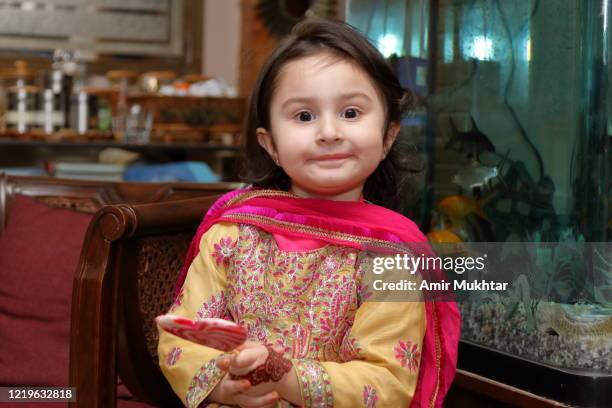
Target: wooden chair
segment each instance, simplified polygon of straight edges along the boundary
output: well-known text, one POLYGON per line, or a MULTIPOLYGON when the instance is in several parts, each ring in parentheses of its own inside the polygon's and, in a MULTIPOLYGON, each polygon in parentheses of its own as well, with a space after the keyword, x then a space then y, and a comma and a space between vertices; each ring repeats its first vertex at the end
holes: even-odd
POLYGON ((93 408, 114 407, 116 403, 116 380, 118 375, 129 390, 139 400, 162 407, 182 406, 163 376, 157 364, 157 330, 153 320, 155 316, 168 310, 173 300, 173 291, 184 256, 197 226, 208 208, 218 198, 218 194, 213 196, 183 200, 131 205, 125 204, 106 206, 96 214, 90 225, 73 288, 73 303, 70 361, 70 383, 77 388, 77 402, 71 406, 93 408))
POLYGON ((122 183, 59 179, 40 177, 8 176, 4 173, 0 172, 0 236, 4 230, 8 214, 8 203, 18 194, 32 197, 51 206, 74 209, 83 212, 93 214, 106 205, 125 203, 138 203, 157 202, 218 194, 240 187, 241 183, 212 183, 208 184, 186 183, 122 183))

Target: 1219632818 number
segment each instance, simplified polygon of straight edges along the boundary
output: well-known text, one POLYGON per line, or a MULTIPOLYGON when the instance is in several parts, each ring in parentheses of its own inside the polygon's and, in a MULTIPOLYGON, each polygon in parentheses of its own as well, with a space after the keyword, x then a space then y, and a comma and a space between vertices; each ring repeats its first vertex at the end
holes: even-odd
POLYGON ((74 387, 0 387, 0 402, 33 401, 64 401, 68 402, 75 401, 76 393, 74 387))

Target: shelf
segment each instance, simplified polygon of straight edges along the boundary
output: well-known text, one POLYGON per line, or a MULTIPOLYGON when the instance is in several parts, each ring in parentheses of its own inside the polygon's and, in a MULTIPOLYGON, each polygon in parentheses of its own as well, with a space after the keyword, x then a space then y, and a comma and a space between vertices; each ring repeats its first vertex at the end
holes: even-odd
POLYGON ((218 151, 237 152, 241 150, 241 147, 233 146, 214 145, 205 143, 189 142, 153 142, 144 144, 130 143, 124 143, 112 141, 86 141, 82 140, 76 141, 59 141, 55 142, 40 140, 29 140, 9 138, 0 138, 0 148, 19 148, 42 147, 63 149, 66 148, 82 149, 84 148, 99 149, 114 147, 129 150, 145 151, 148 150, 165 150, 184 149, 208 151, 218 151))

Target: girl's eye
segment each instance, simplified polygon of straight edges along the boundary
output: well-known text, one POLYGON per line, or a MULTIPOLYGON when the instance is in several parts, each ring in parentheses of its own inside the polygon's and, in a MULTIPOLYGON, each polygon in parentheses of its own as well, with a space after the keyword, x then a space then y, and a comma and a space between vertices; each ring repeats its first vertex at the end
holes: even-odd
POLYGON ((297 120, 301 122, 308 122, 313 120, 314 118, 313 114, 307 111, 300 111, 296 116, 297 120))
POLYGON ((350 109, 346 109, 343 113, 342 116, 347 119, 354 119, 358 117, 359 116, 359 112, 358 110, 353 108, 348 108, 350 109))

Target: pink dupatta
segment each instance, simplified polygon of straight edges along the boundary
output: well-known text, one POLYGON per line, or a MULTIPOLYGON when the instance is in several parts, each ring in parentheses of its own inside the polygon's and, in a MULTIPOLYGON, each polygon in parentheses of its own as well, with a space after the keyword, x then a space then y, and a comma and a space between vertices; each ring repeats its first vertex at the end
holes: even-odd
MULTIPOLYGON (((197 231, 188 251, 176 288, 176 295, 184 283, 189 266, 197 255, 202 235, 215 223, 226 222, 252 225, 269 232, 325 241, 332 244, 347 246, 363 250, 404 251, 408 248, 415 253, 433 254, 425 237, 414 223, 400 214, 382 207, 368 203, 299 198, 287 192, 271 190, 243 189, 231 192, 220 198, 208 211, 197 231)), ((418 381, 411 407, 442 407, 443 401, 455 375, 460 327, 459 311, 454 301, 425 301, 427 322, 418 381)))

